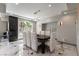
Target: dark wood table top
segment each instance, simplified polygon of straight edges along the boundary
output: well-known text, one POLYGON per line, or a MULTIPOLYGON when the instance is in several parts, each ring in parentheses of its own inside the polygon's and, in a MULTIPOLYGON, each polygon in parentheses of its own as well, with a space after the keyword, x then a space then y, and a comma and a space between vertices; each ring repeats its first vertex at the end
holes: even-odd
POLYGON ((50 36, 44 35, 37 35, 37 38, 39 42, 42 41, 40 42, 45 42, 50 39, 50 36))
POLYGON ((50 36, 44 35, 37 35, 37 38, 43 39, 48 38, 50 38, 50 36))

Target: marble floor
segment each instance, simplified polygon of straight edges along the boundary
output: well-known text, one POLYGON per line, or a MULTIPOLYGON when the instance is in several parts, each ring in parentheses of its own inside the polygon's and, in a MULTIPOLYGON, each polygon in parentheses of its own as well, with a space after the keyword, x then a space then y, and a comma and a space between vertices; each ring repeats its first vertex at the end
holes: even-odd
POLYGON ((23 45, 23 40, 17 40, 19 41, 11 42, 7 42, 9 41, 3 42, 1 42, 0 45, 0 56, 77 56, 77 53, 76 46, 69 45, 65 44, 63 44, 63 48, 62 48, 60 43, 58 42, 56 42, 56 47, 53 53, 46 52, 45 54, 39 53, 37 53, 27 47, 23 45), (62 52, 60 55, 59 53, 58 49, 59 50, 60 47, 62 52))
POLYGON ((3 41, 5 42, 0 42, 0 56, 17 56, 21 55, 21 50, 23 50, 19 47, 22 46, 23 42, 23 40, 19 40, 14 42, 3 41))
POLYGON ((39 53, 37 53, 25 46, 24 45, 23 51, 23 55, 26 56, 77 56, 77 53, 76 46, 69 45, 65 44, 63 44, 63 50, 61 54, 59 54, 60 52, 59 53, 58 48, 59 46, 62 50, 61 44, 57 42, 56 44, 57 44, 54 52, 52 53, 46 52, 45 54, 39 53))

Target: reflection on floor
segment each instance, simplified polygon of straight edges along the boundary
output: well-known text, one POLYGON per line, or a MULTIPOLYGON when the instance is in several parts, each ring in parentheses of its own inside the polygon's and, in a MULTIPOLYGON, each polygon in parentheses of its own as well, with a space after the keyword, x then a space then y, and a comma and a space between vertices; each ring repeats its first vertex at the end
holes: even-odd
POLYGON ((63 44, 63 49, 61 50, 63 50, 62 54, 59 54, 59 50, 58 52, 59 49, 57 48, 61 48, 61 44, 57 42, 56 45, 55 51, 52 53, 46 52, 45 54, 39 53, 37 53, 30 49, 25 46, 23 46, 23 40, 17 40, 19 41, 11 42, 12 43, 6 42, 1 42, 0 45, 0 56, 77 56, 77 54, 76 47, 71 45, 63 44))
POLYGON ((23 40, 22 41, 21 40, 15 41, 15 42, 8 42, 8 41, 5 41, 5 42, 0 42, 0 56, 17 56, 17 55, 20 55, 20 53, 21 51, 20 50, 23 50, 21 48, 19 48, 23 44, 23 40), (19 52, 20 51, 20 52, 19 52))

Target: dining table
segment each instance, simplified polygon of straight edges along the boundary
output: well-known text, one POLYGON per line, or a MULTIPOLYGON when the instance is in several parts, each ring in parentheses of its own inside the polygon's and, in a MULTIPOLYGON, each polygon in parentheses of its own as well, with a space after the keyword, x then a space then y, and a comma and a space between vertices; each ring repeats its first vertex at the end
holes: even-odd
POLYGON ((45 53, 45 50, 47 46, 45 43, 46 42, 50 39, 50 36, 44 35, 39 35, 38 33, 37 38, 38 42, 42 42, 41 43, 38 47, 38 49, 41 48, 41 52, 44 53, 45 53))

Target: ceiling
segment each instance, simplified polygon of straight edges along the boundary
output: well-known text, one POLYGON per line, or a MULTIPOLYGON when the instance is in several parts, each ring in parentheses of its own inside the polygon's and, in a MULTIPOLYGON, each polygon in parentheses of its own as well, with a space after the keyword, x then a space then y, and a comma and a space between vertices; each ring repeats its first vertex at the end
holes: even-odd
POLYGON ((37 18, 42 19, 54 16, 60 14, 62 11, 67 10, 67 5, 64 3, 21 3, 17 4, 13 3, 8 3, 7 5, 6 12, 9 13, 16 14, 20 16, 23 16, 28 18, 37 19, 37 18), (37 14, 33 14, 36 12, 39 12, 37 14), (49 4, 51 4, 51 7, 49 7, 49 4))

